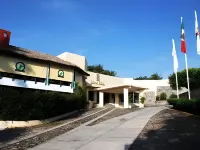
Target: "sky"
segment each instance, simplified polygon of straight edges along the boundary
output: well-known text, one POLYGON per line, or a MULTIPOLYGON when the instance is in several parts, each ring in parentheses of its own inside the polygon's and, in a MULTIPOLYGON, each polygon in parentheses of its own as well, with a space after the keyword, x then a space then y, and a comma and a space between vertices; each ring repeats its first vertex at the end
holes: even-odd
POLYGON ((56 56, 66 51, 86 56, 89 65, 103 64, 104 68, 116 71, 118 76, 122 77, 133 78, 140 76, 149 76, 156 72, 166 78, 173 73, 172 44, 172 37, 175 41, 179 65, 179 70, 185 69, 185 62, 184 55, 180 50, 180 18, 182 15, 185 26, 185 32, 187 48, 188 64, 189 67, 200 67, 200 57, 196 52, 196 45, 194 11, 195 9, 200 20, 200 0, 169 0, 165 1, 153 0, 17 0, 0 0, 1 4, 0 15, 0 28, 7 30, 12 32, 10 44, 21 47, 50 54, 56 56))

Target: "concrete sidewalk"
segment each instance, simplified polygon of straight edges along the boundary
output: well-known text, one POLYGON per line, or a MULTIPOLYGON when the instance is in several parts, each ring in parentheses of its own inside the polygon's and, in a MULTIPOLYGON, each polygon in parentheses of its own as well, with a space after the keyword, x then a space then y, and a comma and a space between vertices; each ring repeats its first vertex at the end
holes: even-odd
POLYGON ((82 126, 77 129, 73 130, 55 138, 49 141, 31 149, 32 150, 103 150, 101 149, 110 150, 128 150, 129 145, 132 144, 144 127, 150 118, 152 116, 157 113, 161 110, 165 109, 165 107, 149 107, 121 116, 108 120, 93 126, 82 126))

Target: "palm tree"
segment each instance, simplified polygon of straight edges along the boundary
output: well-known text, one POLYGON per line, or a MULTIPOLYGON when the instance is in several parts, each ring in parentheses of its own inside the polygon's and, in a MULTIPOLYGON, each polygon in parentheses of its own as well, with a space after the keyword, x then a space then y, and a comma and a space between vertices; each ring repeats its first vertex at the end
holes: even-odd
POLYGON ((88 66, 88 71, 95 72, 95 73, 99 73, 112 76, 116 76, 117 73, 116 72, 111 70, 112 71, 108 70, 104 70, 103 65, 99 64, 100 65, 94 65, 88 66))
POLYGON ((103 73, 104 69, 103 70, 103 65, 102 65, 98 64, 100 65, 95 66, 95 71, 96 69, 97 73, 103 73))

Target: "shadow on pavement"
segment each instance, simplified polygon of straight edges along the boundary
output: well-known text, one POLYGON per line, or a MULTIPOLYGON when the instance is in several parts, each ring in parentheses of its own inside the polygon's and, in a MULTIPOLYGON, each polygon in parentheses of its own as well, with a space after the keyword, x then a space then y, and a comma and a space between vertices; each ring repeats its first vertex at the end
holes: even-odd
POLYGON ((26 132, 26 128, 16 128, 12 129, 8 129, 2 130, 0 132, 0 144, 4 144, 2 143, 13 140, 20 136, 25 132, 26 132))
POLYGON ((131 145, 125 145, 125 146, 124 150, 195 150, 199 149, 200 141, 200 117, 192 115, 189 115, 185 113, 178 111, 168 109, 170 110, 164 110, 152 117, 138 137, 131 145))

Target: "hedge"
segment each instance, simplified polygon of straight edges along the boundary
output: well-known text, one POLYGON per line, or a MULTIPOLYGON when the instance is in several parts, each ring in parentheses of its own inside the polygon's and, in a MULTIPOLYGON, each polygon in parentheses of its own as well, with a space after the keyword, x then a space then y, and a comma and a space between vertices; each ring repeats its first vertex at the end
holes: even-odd
POLYGON ((186 99, 182 99, 170 98, 169 100, 168 98, 168 103, 171 105, 173 105, 173 108, 179 110, 195 114, 200 115, 200 100, 198 99, 192 99, 190 100, 186 99))
POLYGON ((82 87, 77 87, 74 94, 63 93, 37 90, 33 90, 21 88, 16 88, 10 87, 0 86, 0 120, 34 120, 39 120, 48 118, 63 114, 68 112, 85 108, 86 104, 86 96, 85 91, 82 87))

